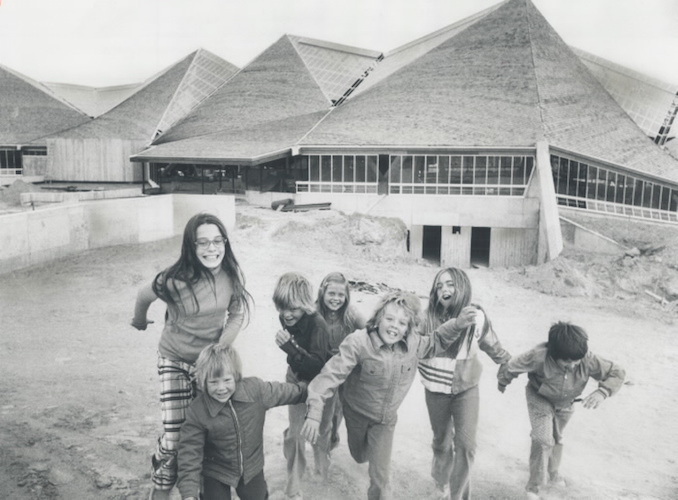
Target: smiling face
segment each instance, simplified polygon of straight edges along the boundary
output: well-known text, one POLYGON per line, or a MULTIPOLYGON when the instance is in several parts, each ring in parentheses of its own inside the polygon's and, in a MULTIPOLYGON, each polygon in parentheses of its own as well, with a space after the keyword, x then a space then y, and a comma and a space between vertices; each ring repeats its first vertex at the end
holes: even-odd
POLYGON ((336 312, 343 306, 346 301, 346 297, 345 286, 340 284, 334 283, 330 283, 327 287, 323 296, 323 301, 326 307, 331 311, 336 312))
POLYGON ((446 271, 440 275, 436 283, 436 295, 438 302, 447 308, 452 304, 456 293, 455 284, 450 273, 446 271))
POLYGON ((202 265, 210 270, 215 271, 219 269, 224 258, 225 248, 225 240, 218 227, 213 224, 202 224, 196 229, 195 246, 196 256, 202 265))
POLYGON ((377 326, 377 332, 382 341, 388 345, 392 345, 404 339, 409 327, 410 322, 410 318, 406 311, 401 307, 393 303, 389 303, 384 308, 382 317, 377 326))
POLYGON ((279 313, 285 326, 288 327, 294 326, 304 315, 305 313, 303 309, 299 307, 286 307, 278 310, 279 313))
POLYGON ((215 373, 206 379, 206 389, 209 396, 221 403, 225 403, 230 399, 234 392, 236 387, 236 383, 234 375, 229 371, 224 370, 220 373, 215 373))

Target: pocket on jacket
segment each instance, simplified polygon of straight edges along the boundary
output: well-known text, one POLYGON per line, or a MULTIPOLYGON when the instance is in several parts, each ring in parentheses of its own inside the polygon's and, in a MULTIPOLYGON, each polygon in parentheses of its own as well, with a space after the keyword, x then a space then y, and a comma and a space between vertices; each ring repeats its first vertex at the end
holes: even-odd
POLYGON ((375 361, 367 360, 362 363, 360 378, 360 382, 371 383, 377 383, 383 380, 385 373, 385 367, 380 363, 375 361))

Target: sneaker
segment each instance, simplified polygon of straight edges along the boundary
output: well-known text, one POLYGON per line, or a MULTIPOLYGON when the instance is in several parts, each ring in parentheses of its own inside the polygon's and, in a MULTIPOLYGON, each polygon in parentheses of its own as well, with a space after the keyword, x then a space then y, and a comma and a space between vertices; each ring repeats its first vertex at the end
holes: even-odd
POLYGON ((450 488, 448 484, 443 485, 445 486, 440 486, 436 485, 435 490, 434 496, 434 500, 450 500, 450 488))
POLYGON ((527 491, 526 493, 526 497, 524 497, 528 500, 539 500, 540 498, 537 492, 527 491))

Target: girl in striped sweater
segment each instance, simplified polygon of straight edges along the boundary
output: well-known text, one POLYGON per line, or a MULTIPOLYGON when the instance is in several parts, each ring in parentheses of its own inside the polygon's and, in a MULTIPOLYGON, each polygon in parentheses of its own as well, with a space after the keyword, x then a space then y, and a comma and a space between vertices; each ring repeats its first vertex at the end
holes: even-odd
POLYGON ((473 310, 474 321, 449 348, 434 358, 422 360, 419 365, 419 370, 425 389, 426 402, 433 433, 433 460, 431 473, 436 485, 437 498, 442 500, 470 499, 470 472, 475 454, 477 425, 479 414, 479 394, 478 385, 483 367, 478 357, 479 349, 485 351, 496 364, 504 364, 510 359, 510 355, 501 345, 483 309, 479 305, 471 304, 472 288, 467 274, 461 269, 450 267, 439 271, 434 280, 430 293, 424 333, 430 334, 448 320, 473 310))

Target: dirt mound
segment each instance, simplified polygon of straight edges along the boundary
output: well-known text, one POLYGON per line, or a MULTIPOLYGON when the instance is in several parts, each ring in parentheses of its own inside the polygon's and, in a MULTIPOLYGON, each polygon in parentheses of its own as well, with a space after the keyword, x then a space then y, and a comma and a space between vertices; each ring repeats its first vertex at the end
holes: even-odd
POLYGON ((40 188, 31 183, 27 183, 18 178, 10 185, 0 189, 0 202, 10 206, 21 206, 21 202, 20 197, 21 193, 41 191, 40 188))

